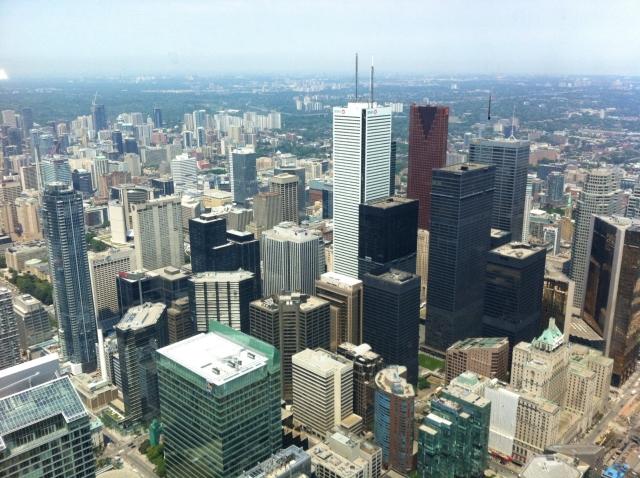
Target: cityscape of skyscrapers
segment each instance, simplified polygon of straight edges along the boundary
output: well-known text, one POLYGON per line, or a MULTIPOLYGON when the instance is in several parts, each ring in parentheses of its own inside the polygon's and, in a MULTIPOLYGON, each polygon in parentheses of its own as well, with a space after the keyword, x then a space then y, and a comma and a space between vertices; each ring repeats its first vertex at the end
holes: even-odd
POLYGON ((630 75, 467 75, 403 74, 343 52, 346 65, 341 75, 146 75, 59 80, 0 77, 0 477, 343 478, 597 478, 640 477, 640 78, 630 75))

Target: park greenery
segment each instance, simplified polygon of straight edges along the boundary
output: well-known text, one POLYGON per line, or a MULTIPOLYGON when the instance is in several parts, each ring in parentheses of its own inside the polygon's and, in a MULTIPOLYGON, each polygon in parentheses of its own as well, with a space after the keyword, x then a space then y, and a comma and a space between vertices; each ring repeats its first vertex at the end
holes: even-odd
POLYGON ((11 271, 11 275, 9 281, 13 284, 23 293, 29 294, 42 302, 46 305, 51 305, 53 302, 53 289, 52 284, 45 280, 40 279, 29 273, 25 273, 20 275, 15 271, 11 271))

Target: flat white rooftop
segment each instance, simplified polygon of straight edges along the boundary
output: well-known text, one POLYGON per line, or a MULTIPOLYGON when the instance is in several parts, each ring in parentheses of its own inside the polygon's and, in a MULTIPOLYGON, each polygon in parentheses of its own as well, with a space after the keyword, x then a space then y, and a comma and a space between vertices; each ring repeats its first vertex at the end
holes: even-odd
POLYGON ((253 350, 249 350, 223 336, 212 332, 205 334, 200 334, 157 350, 158 353, 205 379, 209 383, 218 386, 232 381, 252 371, 267 365, 268 358, 253 350))

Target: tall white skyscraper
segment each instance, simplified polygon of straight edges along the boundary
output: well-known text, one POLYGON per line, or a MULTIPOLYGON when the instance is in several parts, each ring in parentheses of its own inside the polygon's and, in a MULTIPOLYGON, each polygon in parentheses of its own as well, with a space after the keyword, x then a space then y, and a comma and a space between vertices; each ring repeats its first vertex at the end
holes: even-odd
POLYGON ((181 200, 179 196, 166 196, 161 198, 149 200, 141 204, 132 204, 132 221, 134 233, 134 241, 137 264, 137 268, 143 268, 149 270, 153 270, 168 266, 180 267, 184 262, 184 248, 181 200))
POLYGON ((284 222, 268 231, 263 232, 261 238, 261 256, 263 264, 263 295, 267 296, 284 292, 300 292, 311 295, 315 294, 315 282, 325 270, 324 247, 322 236, 316 231, 303 228, 289 222, 284 222))
POLYGON ((333 112, 333 162, 334 172, 333 187, 334 205, 333 209, 334 227, 333 245, 334 249, 334 271, 354 278, 358 278, 358 254, 359 204, 372 200, 386 198, 390 193, 391 147, 392 114, 391 108, 367 103, 350 103, 345 107, 334 107, 333 112))
POLYGON ((583 188, 578 199, 575 230, 573 238, 571 268, 571 278, 575 283, 574 307, 581 308, 584 300, 588 264, 590 251, 588 249, 592 216, 597 215, 609 216, 621 211, 621 192, 617 175, 613 169, 600 168, 589 172, 583 188))
POLYGON ((181 193, 185 190, 190 189, 196 189, 197 183, 197 168, 196 159, 190 157, 186 154, 182 154, 175 157, 171 162, 171 172, 173 177, 175 193, 181 193))

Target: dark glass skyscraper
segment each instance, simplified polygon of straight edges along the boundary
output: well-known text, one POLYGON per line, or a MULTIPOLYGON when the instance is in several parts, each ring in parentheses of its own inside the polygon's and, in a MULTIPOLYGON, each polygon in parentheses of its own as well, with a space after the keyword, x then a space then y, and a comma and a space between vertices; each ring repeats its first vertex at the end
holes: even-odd
POLYGON ((461 163, 433 171, 433 182, 431 212, 426 330, 426 346, 435 353, 444 354, 447 348, 455 342, 464 338, 481 336, 487 254, 490 245, 491 209, 493 201, 494 167, 475 163, 461 163))
POLYGON ((209 213, 193 219, 189 219, 189 234, 191 254, 191 265, 193 273, 197 273, 216 270, 212 260, 212 248, 226 244, 226 218, 209 213))
POLYGON ((84 198, 87 198, 93 194, 93 188, 91 174, 88 170, 81 170, 75 169, 72 173, 72 181, 73 189, 78 192, 82 193, 84 198))
POLYGON ((157 128, 161 128, 163 123, 162 118, 162 110, 159 108, 153 108, 153 117, 154 127, 157 128))
POLYGON ((105 106, 101 104, 97 104, 93 103, 91 109, 93 125, 97 137, 97 132, 108 128, 107 121, 105 106))
POLYGON ((33 127, 34 122, 33 121, 33 112, 32 108, 26 107, 21 110, 23 136, 26 137, 25 138, 29 136, 29 132, 33 127))
POLYGON ((231 151, 229 159, 230 169, 230 175, 233 198, 234 202, 244 205, 247 201, 258 193, 258 186, 256 164, 257 154, 250 148, 243 148, 241 149, 235 149, 231 151))
POLYGON ((513 238, 521 238, 524 218, 525 198, 530 145, 528 141, 520 141, 512 138, 504 139, 479 139, 472 140, 469 149, 469 161, 474 162, 495 165, 495 188, 493 197, 492 218, 492 227, 511 232, 513 238))
POLYGON ((97 332, 91 288, 91 283, 87 255, 82 197, 65 183, 53 182, 46 185, 43 197, 42 217, 47 245, 49 262, 52 279, 55 310, 60 329, 60 339, 64 355, 73 363, 82 364, 83 370, 90 371, 96 369, 96 352, 97 332))
POLYGON ((419 317, 420 303, 420 279, 417 275, 394 269, 386 271, 377 271, 363 275, 364 298, 363 341, 369 344, 375 352, 382 356, 386 364, 402 365, 407 368, 407 381, 415 386, 418 379, 419 317))
POLYGON ((416 266, 417 231, 418 211, 418 201, 400 197, 391 197, 386 199, 371 202, 359 205, 359 274, 360 278, 366 273, 376 269, 392 267, 415 274, 416 266))
POLYGON ((113 147, 119 154, 124 154, 124 143, 122 131, 116 130, 111 133, 111 139, 113 147))
POLYGON ((430 229, 432 176, 433 169, 445 167, 446 163, 449 107, 441 106, 417 105, 412 103, 409 118, 408 182, 407 189, 407 197, 419 200, 419 209, 418 228, 423 229, 430 229))
POLYGON ((640 281, 640 221, 620 217, 596 216, 592 219, 591 236, 589 247, 590 255, 583 312, 583 318, 591 327, 603 337, 605 345, 604 355, 614 359, 612 382, 616 387, 622 384, 636 371, 638 355, 640 351, 640 309, 637 303, 637 292, 640 281))
POLYGON ((544 280, 546 251, 544 247, 515 242, 503 245, 489 252, 486 271, 486 282, 483 325, 483 337, 508 337, 511 348, 523 340, 529 342, 538 335, 542 309, 542 295, 544 280))

